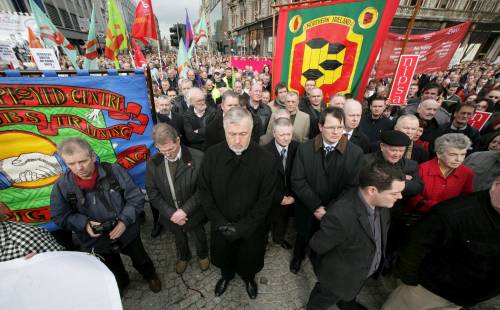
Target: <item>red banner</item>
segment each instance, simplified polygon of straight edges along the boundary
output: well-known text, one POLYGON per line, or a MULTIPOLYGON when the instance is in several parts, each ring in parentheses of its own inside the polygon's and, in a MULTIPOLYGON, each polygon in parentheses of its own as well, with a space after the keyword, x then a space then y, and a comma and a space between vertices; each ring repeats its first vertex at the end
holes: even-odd
POLYGON ((255 71, 262 72, 263 67, 266 65, 271 69, 272 64, 272 60, 269 58, 263 58, 259 59, 259 58, 248 57, 248 58, 244 57, 232 56, 231 59, 231 67, 236 68, 241 70, 245 70, 245 67, 248 66, 252 67, 252 71, 255 71))
MULTIPOLYGON (((459 46, 467 32, 471 24, 469 21, 461 24, 435 32, 419 35, 410 35, 405 50, 405 54, 420 55, 420 61, 415 74, 427 73, 446 70, 455 52, 459 46)), ((405 35, 388 33, 381 52, 379 60, 377 64, 376 79, 393 76, 400 56, 405 35)))
POLYGON ((406 98, 412 79, 412 78, 417 66, 419 57, 418 55, 402 55, 395 74, 391 90, 389 97, 390 104, 395 105, 404 105, 406 102, 406 98))
POLYGON ((476 111, 473 118, 469 121, 469 125, 479 130, 481 130, 486 123, 489 119, 493 113, 487 112, 476 111))

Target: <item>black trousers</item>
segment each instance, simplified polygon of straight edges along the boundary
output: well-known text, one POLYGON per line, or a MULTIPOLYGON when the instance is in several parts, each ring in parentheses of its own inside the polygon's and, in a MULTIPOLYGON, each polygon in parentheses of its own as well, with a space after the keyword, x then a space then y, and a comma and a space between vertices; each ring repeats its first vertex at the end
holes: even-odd
POLYGON ((190 228, 186 231, 183 227, 170 222, 169 221, 168 228, 174 235, 177 253, 177 257, 179 260, 188 261, 192 257, 188 241, 188 235, 190 235, 191 239, 194 243, 196 249, 197 255, 200 259, 208 258, 208 247, 206 234, 202 223, 192 228, 190 228))
POLYGON ((296 218, 297 235, 293 251, 294 258, 297 258, 303 260, 305 257, 307 248, 310 240, 314 233, 319 230, 319 226, 320 222, 313 216, 311 217, 298 219, 296 218), (297 224, 297 220, 301 222, 300 224, 297 224))
POLYGON ((284 206, 280 204, 272 206, 266 221, 267 230, 267 234, 271 231, 272 240, 276 243, 282 243, 285 239, 286 231, 290 214, 290 210, 293 210, 293 205, 284 206))
POLYGON ((324 310, 328 309, 335 304, 342 310, 355 310, 359 309, 358 305, 355 299, 348 301, 343 301, 338 297, 331 291, 325 287, 319 282, 317 282, 310 295, 306 308, 308 310, 324 310))
POLYGON ((68 230, 60 229, 51 232, 50 233, 58 243, 64 247, 67 251, 76 251, 78 248, 73 241, 72 236, 72 232, 68 230))
POLYGON ((142 275, 144 279, 149 280, 155 276, 156 272, 152 261, 144 248, 143 244, 139 235, 135 239, 126 246, 121 248, 119 253, 97 253, 104 258, 103 262, 110 270, 115 275, 120 291, 129 283, 129 277, 122 260, 120 256, 120 253, 129 256, 131 258, 133 267, 142 275))
POLYGON ((160 224, 159 221, 159 217, 160 215, 158 209, 156 209, 151 203, 149 204, 151 209, 153 220, 153 224, 155 225, 160 224))

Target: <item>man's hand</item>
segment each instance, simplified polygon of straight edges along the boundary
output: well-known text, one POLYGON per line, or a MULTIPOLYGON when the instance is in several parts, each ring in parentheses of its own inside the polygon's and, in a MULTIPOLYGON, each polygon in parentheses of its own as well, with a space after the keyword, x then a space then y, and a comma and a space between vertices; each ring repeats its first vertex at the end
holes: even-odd
POLYGON ((118 223, 109 234, 109 238, 112 240, 117 239, 123 234, 126 229, 126 228, 125 224, 121 221, 118 221, 118 223))
POLYGON ((284 196, 282 200, 281 205, 290 205, 294 203, 295 201, 295 199, 291 196, 284 196))
POLYGON ((320 207, 314 212, 314 216, 319 220, 323 219, 322 218, 326 213, 326 209, 322 206, 320 207))
POLYGON ((410 181, 414 178, 410 175, 405 175, 405 176, 406 181, 410 181))
POLYGON ((236 236, 237 232, 235 227, 231 224, 227 224, 229 225, 220 226, 217 230, 225 237, 230 240, 232 240, 236 238, 236 236))
POLYGON ((187 221, 187 214, 181 209, 176 210, 170 219, 171 221, 172 222, 176 224, 181 226, 185 224, 187 221))
POLYGON ((90 237, 95 238, 99 237, 102 234, 95 234, 92 228, 92 226, 97 226, 101 225, 101 223, 93 221, 89 221, 86 226, 86 230, 90 237))
POLYGON ((31 259, 33 257, 38 253, 34 251, 30 253, 25 256, 24 257, 25 260, 31 259))

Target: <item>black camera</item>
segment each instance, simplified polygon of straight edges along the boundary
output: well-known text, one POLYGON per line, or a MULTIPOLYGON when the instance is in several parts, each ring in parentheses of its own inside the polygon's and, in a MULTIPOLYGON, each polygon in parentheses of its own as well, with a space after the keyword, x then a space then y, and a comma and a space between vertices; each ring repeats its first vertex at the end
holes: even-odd
POLYGON ((94 233, 97 234, 103 234, 112 231, 117 224, 117 220, 110 220, 112 221, 107 221, 102 223, 98 225, 91 225, 91 227, 94 233))

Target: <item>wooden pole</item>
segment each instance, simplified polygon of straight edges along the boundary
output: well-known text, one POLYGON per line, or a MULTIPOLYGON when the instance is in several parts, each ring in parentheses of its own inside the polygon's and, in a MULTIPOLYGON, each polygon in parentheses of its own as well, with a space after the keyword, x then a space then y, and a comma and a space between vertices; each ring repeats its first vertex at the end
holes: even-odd
POLYGON ((150 104, 151 104, 153 123, 156 124, 157 122, 156 107, 155 107, 153 90, 152 85, 151 72, 148 64, 146 67, 146 76, 147 86, 149 90, 150 104))
POLYGON ((403 46, 402 47, 400 56, 404 54, 409 37, 410 36, 412 31, 419 11, 423 0, 417 0, 412 16, 412 17, 408 25, 407 31, 405 35, 405 38, 403 42, 403 46))

